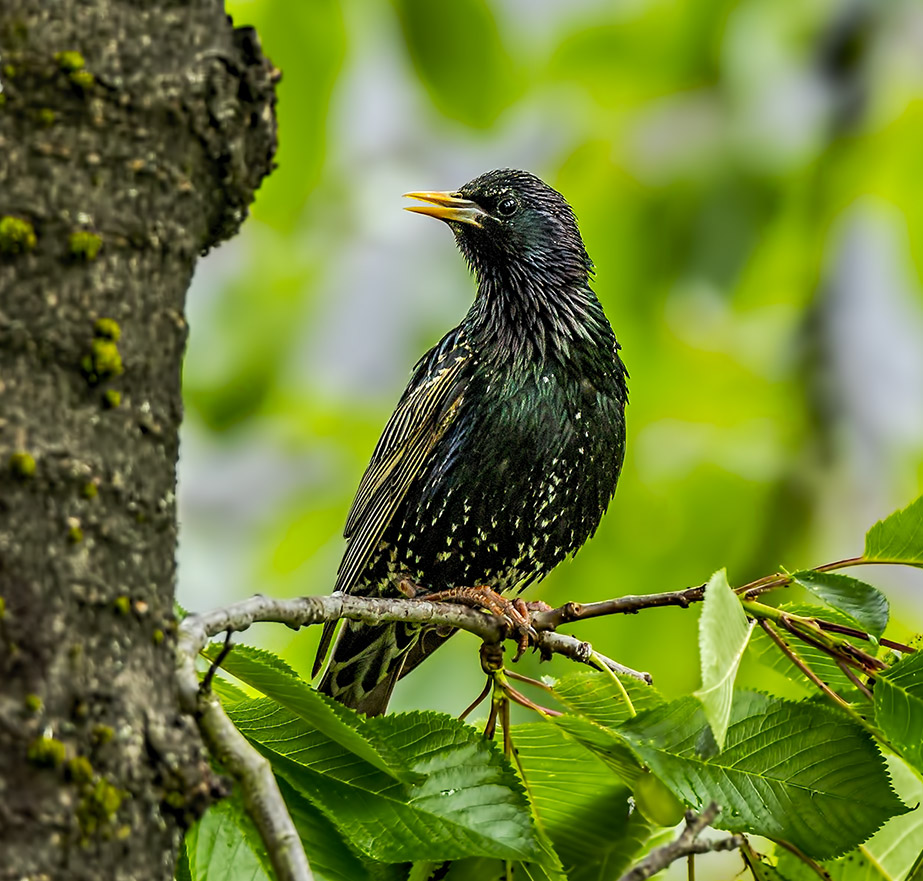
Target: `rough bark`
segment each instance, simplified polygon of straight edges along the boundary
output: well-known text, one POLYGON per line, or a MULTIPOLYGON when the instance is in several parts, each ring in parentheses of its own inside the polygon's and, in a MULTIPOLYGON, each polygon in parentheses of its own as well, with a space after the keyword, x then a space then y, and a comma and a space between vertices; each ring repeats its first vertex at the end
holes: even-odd
POLYGON ((4 0, 0 5, 0 479, 0 878, 170 879, 182 830, 209 802, 216 790, 194 727, 178 708, 174 679, 175 468, 181 412, 180 369, 186 334, 183 299, 198 255, 237 230, 261 178, 270 170, 275 147, 274 72, 250 30, 233 30, 219 0, 4 0))

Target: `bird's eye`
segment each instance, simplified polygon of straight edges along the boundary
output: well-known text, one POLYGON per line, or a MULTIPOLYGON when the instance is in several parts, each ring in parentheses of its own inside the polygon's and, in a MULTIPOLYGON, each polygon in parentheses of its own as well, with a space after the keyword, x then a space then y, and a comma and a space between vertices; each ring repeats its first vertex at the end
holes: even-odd
POLYGON ((510 217, 518 210, 518 204, 514 198, 510 196, 506 196, 499 201, 496 208, 497 214, 502 217, 510 217))

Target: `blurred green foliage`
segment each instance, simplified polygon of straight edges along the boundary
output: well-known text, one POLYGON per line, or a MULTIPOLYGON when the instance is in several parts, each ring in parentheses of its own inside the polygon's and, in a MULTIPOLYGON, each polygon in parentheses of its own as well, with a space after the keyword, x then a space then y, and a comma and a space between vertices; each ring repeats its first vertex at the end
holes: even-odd
MULTIPOLYGON (((243 234, 203 263, 190 296, 191 340, 185 375, 188 409, 181 466, 181 601, 194 609, 258 592, 287 596, 329 591, 342 550, 341 525, 369 454, 416 358, 462 315, 474 290, 447 231, 400 212, 399 194, 407 189, 450 189, 490 167, 525 166, 561 190, 574 206, 598 273, 595 285, 619 337, 631 375, 628 457, 616 498, 594 541, 528 595, 555 604, 685 587, 726 566, 731 583, 860 553, 866 527, 923 490, 923 305, 919 268, 923 259, 923 79, 920 7, 912 1, 742 0, 604 2, 491 2, 235 0, 227 4, 237 24, 253 24, 283 77, 279 90, 280 167, 263 186, 243 234)), ((696 610, 666 609, 581 624, 578 632, 602 651, 652 675, 661 690, 673 695, 697 686, 696 610)), ((474 641, 461 635, 397 689, 395 704, 461 711, 482 682, 474 641)), ((890 584, 896 619, 923 627, 920 580, 890 584)), ((318 635, 265 633, 266 640, 305 673, 318 635)), ((781 680, 749 679, 751 686, 785 689, 781 680)), ((741 676, 761 677, 745 657, 741 676)), ((544 671, 529 657, 524 672, 544 671)))

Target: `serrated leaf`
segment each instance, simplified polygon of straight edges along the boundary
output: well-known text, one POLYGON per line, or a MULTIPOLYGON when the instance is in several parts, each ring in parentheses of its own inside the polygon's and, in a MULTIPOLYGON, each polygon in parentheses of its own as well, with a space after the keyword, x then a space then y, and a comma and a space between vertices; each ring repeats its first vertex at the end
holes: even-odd
POLYGON ((891 789, 882 759, 870 737, 845 717, 814 703, 774 700, 759 694, 739 692, 735 699, 724 751, 718 753, 700 703, 692 698, 683 698, 636 717, 621 728, 636 752, 679 797, 699 810, 713 800, 724 808, 715 823, 716 827, 788 840, 816 859, 839 856, 870 836, 887 818, 907 811, 891 789))
POLYGON ((280 789, 302 842, 316 881, 352 881, 359 878, 367 878, 371 881, 399 881, 405 874, 400 866, 362 860, 347 845, 334 824, 284 780, 278 780, 280 789))
POLYGON ((399 782, 333 742, 286 709, 266 700, 228 707, 228 713, 241 731, 271 760, 274 771, 322 811, 357 850, 368 858, 385 862, 459 859, 473 855, 515 860, 541 860, 540 848, 529 806, 515 773, 494 745, 473 728, 450 717, 434 713, 399 714, 366 721, 377 742, 400 755, 408 772, 405 783, 399 782))
POLYGON ((222 670, 231 674, 297 715, 326 736, 374 767, 396 778, 406 777, 406 769, 401 758, 391 753, 380 744, 373 743, 366 733, 366 719, 353 711, 321 695, 312 688, 278 657, 265 651, 242 645, 236 647, 224 660, 222 670))
POLYGON ((610 675, 603 672, 588 669, 575 671, 554 682, 553 691, 555 698, 569 710, 606 727, 614 728, 629 718, 635 713, 653 708, 665 702, 663 696, 652 686, 630 677, 618 677, 632 704, 632 708, 628 707, 618 686, 610 675))
POLYGON ((630 745, 622 735, 613 729, 605 727, 587 718, 573 714, 565 714, 558 717, 552 717, 549 722, 580 744, 594 753, 628 785, 633 786, 643 769, 643 764, 635 754, 630 745))
MULTIPOLYGON (((855 690, 855 686, 830 655, 818 648, 795 637, 786 631, 780 631, 779 635, 787 643, 791 650, 817 674, 823 682, 842 695, 855 690)), ((750 647, 760 662, 799 684, 812 694, 818 693, 818 689, 762 630, 755 634, 750 647)), ((801 617, 820 617, 833 623, 854 626, 851 617, 835 609, 801 603, 787 603, 779 606, 779 610, 801 617)), ((863 646, 868 649, 868 642, 863 646)))
POLYGON ((923 495, 905 508, 894 513, 874 525, 866 535, 864 558, 868 560, 883 561, 918 566, 923 566, 923 495))
MULTIPOLYGON (((838 859, 824 861, 820 865, 833 881, 899 881, 886 875, 879 864, 866 853, 861 850, 856 850, 838 859)), ((818 876, 812 868, 787 851, 782 851, 778 856, 778 871, 786 881, 817 881, 818 876)))
POLYGON ((189 872, 193 881, 232 878, 236 881, 275 881, 265 846, 239 800, 233 797, 218 802, 212 806, 196 824, 187 831, 185 841, 189 872))
POLYGON ((251 698, 244 690, 233 684, 220 675, 215 675, 212 680, 212 689, 219 697, 224 705, 227 705, 251 698))
MULTIPOLYGON (((300 678, 297 672, 283 659, 276 654, 267 650, 244 644, 235 644, 230 652, 222 663, 222 669, 227 669, 226 661, 233 656, 237 658, 246 658, 253 664, 272 669, 295 678, 300 678)), ((215 660, 225 646, 220 642, 210 642, 201 650, 201 655, 209 660, 215 660)))
MULTIPOLYGON (((190 881, 205 881, 209 879, 253 881, 274 881, 275 877, 264 843, 242 804, 239 793, 235 791, 232 796, 213 805, 187 833, 185 844, 190 881)), ((398 879, 397 867, 364 863, 349 849, 333 825, 317 810, 284 781, 280 781, 280 789, 303 844, 316 881, 353 881, 358 878, 398 879)))
POLYGON ((719 749, 723 749, 732 706, 734 681, 743 654, 753 630, 754 622, 748 622, 739 599, 728 584, 726 571, 722 569, 713 574, 706 587, 699 627, 699 646, 703 687, 693 694, 701 701, 719 749))
POLYGON ((923 652, 916 652, 905 657, 886 671, 878 675, 874 690, 875 720, 885 737, 900 753, 905 760, 919 771, 923 772, 923 652))
MULTIPOLYGON (((870 840, 844 856, 834 860, 826 860, 820 864, 834 881, 910 881, 915 859, 923 842, 923 812, 916 810, 890 819, 870 840)), ((888 766, 898 792, 904 801, 919 804, 923 797, 923 783, 905 764, 895 757, 889 757, 888 766)), ((786 881, 816 881, 818 876, 813 870, 786 852, 778 850, 779 866, 783 871, 786 881)))
POLYGON ((513 726, 512 738, 529 796, 540 826, 550 838, 570 881, 597 881, 618 878, 651 834, 652 825, 635 812, 631 814, 629 808, 630 790, 590 751, 547 723, 541 722, 513 726))
POLYGON ((843 613, 854 621, 854 625, 879 638, 884 631, 889 619, 889 603, 883 594, 876 588, 855 578, 834 573, 819 572, 815 570, 803 570, 793 574, 792 578, 799 584, 827 604, 843 613))
POLYGON ((599 671, 581 670, 567 675, 553 684, 554 697, 570 711, 548 721, 578 743, 593 752, 627 784, 632 787, 644 767, 616 728, 632 716, 632 709, 635 713, 662 705, 666 701, 654 687, 629 677, 618 677, 633 705, 629 708, 621 691, 610 675, 599 671))
MULTIPOLYGON (((445 877, 445 881, 504 881, 509 877, 506 870, 507 864, 502 861, 477 858, 453 861, 445 877)), ((510 865, 512 878, 528 881, 569 881, 562 871, 549 869, 539 864, 534 863, 512 862, 510 865)), ((429 881, 432 873, 424 880, 429 881)))
POLYGON ((902 815, 892 818, 862 847, 882 868, 883 872, 894 881, 910 881, 914 870, 914 863, 923 848, 923 792, 923 780, 896 756, 888 756, 888 768, 896 791, 904 802, 918 807, 902 815))

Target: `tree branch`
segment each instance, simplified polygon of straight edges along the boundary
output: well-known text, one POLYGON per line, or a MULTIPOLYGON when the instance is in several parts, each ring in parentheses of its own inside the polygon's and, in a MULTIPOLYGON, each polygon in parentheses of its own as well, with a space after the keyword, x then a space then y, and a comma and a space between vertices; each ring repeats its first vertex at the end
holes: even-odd
MULTIPOLYGON (((233 605, 188 617, 181 623, 177 654, 177 679, 182 709, 194 718, 210 751, 239 783, 245 804, 259 831, 280 881, 309 881, 313 877, 298 836, 267 760, 238 732, 209 688, 200 687, 194 660, 212 636, 245 630, 257 622, 282 622, 293 629, 343 618, 368 623, 407 622, 433 626, 451 626, 474 634, 487 644, 501 644, 510 633, 503 619, 472 608, 446 603, 435 603, 420 599, 364 597, 341 594, 280 600, 258 595, 233 605)), ((544 655, 559 654, 590 666, 607 665, 610 670, 651 683, 649 674, 637 672, 593 651, 592 646, 573 637, 547 630, 539 633, 534 644, 544 655)))
POLYGON ((745 843, 744 835, 734 835, 721 839, 709 841, 702 841, 697 838, 715 818, 721 809, 713 802, 699 815, 687 810, 686 817, 686 827, 677 839, 653 850, 641 861, 621 876, 620 881, 644 881, 677 860, 690 855, 738 849, 745 843))
POLYGON ((300 839, 277 784, 269 762, 242 735, 227 716, 217 696, 209 689, 201 688, 195 666, 195 658, 208 640, 209 635, 200 616, 190 616, 181 623, 178 642, 176 677, 181 708, 195 719, 204 741, 210 752, 232 775, 240 787, 244 803, 266 846, 270 860, 280 881, 313 881, 313 876, 300 839))
MULTIPOLYGON (((194 661, 209 639, 218 634, 244 631, 257 622, 280 622, 293 629, 344 619, 375 625, 401 622, 466 630, 480 638, 485 645, 498 646, 516 634, 505 618, 475 608, 420 598, 365 597, 336 593, 328 595, 281 600, 259 595, 233 605, 185 618, 180 627, 177 676, 182 708, 196 719, 206 743, 237 781, 281 881, 310 881, 312 876, 300 842, 267 761, 236 730, 208 688, 200 688, 194 661)), ((675 606, 685 608, 704 599, 705 584, 683 590, 646 595, 631 595, 589 604, 567 603, 556 609, 531 613, 530 622, 536 633, 533 643, 544 658, 557 653, 578 662, 651 683, 651 677, 595 652, 589 643, 555 631, 561 624, 613 614, 632 614, 648 608, 675 606)), ((743 840, 739 835, 712 842, 697 841, 698 836, 719 811, 714 803, 700 816, 688 812, 686 828, 677 840, 656 850, 623 877, 620 881, 641 881, 685 855, 739 847, 743 840)), ((746 609, 758 606, 751 597, 791 583, 790 575, 774 574, 735 589, 746 609)), ((756 615, 767 633, 808 676, 810 672, 761 615, 756 615)), ((822 572, 863 562, 853 558, 817 568, 822 572)), ((815 623, 817 633, 823 634, 827 621, 815 623)), ((853 653, 866 660, 865 654, 850 644, 853 653)), ((814 638, 796 631, 795 636, 813 642, 814 638)), ((842 699, 826 690, 841 705, 842 699)))

